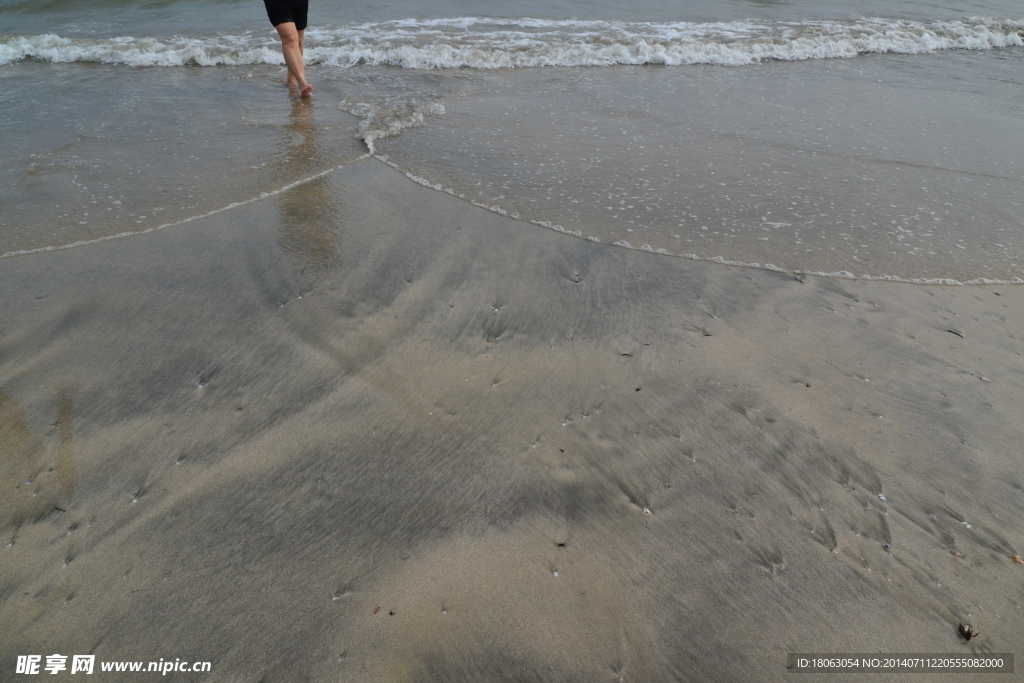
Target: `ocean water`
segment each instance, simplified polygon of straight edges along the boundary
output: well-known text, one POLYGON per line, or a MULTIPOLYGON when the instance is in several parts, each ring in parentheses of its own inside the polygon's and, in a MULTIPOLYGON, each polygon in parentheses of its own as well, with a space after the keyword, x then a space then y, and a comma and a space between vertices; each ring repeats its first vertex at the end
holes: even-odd
MULTIPOLYGON (((281 51, 260 3, 181 0, 95 2, 0 0, 0 253, 6 257, 160 229, 281 191, 372 154, 415 181, 512 218, 508 230, 550 228, 577 238, 662 254, 803 273, 949 283, 1024 282, 1024 9, 1004 0, 965 2, 796 1, 470 2, 464 0, 352 4, 312 1, 305 51, 315 97, 299 101, 284 88, 281 51)), ((308 200, 336 208, 338 200, 311 193, 308 200)), ((282 248, 317 251, 317 245, 282 244, 282 248)))

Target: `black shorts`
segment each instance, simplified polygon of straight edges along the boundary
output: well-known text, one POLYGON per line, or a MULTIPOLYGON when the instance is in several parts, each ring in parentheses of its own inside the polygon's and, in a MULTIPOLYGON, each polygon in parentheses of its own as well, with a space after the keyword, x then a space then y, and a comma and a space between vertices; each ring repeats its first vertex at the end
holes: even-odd
POLYGON ((295 23, 297 30, 304 30, 307 26, 308 0, 264 0, 265 5, 269 20, 273 26, 289 22, 295 23))

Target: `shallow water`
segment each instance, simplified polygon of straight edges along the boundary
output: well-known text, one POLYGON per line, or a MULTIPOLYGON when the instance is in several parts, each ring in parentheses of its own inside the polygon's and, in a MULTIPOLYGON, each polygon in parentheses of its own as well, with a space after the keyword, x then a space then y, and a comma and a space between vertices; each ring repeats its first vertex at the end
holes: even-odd
POLYGON ((318 90, 310 103, 291 99, 283 87, 280 50, 258 3, 192 2, 126 3, 0 3, 0 79, 3 83, 0 252, 6 254, 155 229, 261 196, 357 159, 371 149, 415 179, 499 212, 596 241, 680 256, 814 273, 927 281, 1016 281, 1024 277, 1020 220, 1022 174, 1015 142, 1024 138, 1020 73, 1024 27, 1013 4, 987 1, 953 8, 940 3, 700 2, 680 6, 654 2, 454 5, 446 2, 314 6, 306 56, 318 90))
POLYGON ((0 168, 4 208, 0 218, 0 253, 57 246, 118 234, 156 228, 253 198, 353 160, 366 152, 362 143, 354 138, 356 119, 336 108, 284 97, 266 66, 252 69, 138 69, 92 64, 49 65, 36 62, 20 62, 0 69, 6 98, 0 150, 5 162, 0 168), (12 93, 32 93, 18 100, 12 93))
POLYGON ((607 70, 547 69, 486 74, 460 97, 444 99, 445 113, 414 132, 380 141, 378 147, 402 168, 479 203, 531 220, 555 224, 582 237, 668 253, 813 272, 929 279, 1014 278, 1021 270, 1019 220, 1024 170, 1008 140, 1023 139, 1021 90, 1003 87, 1021 70, 1020 51, 920 56, 882 56, 851 61, 814 60, 795 64, 769 63, 740 69, 623 67, 607 70))

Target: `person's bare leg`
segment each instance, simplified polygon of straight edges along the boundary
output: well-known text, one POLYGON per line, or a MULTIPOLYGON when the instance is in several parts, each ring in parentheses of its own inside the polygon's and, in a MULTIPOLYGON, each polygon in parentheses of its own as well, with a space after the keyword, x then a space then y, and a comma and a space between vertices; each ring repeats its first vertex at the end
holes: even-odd
MULTIPOLYGON (((300 54, 302 57, 303 63, 304 65, 304 30, 298 30, 297 32, 299 41, 300 54)), ((287 80, 287 85, 292 86, 297 85, 297 81, 289 69, 287 80)))
POLYGON ((296 84, 300 89, 301 96, 306 97, 312 92, 313 88, 305 79, 303 59, 303 48, 299 33, 296 29, 294 22, 286 22, 277 25, 276 28, 281 39, 284 57, 289 71, 290 77, 294 78, 296 84))
MULTIPOLYGON (((304 30, 297 31, 299 42, 300 62, 303 66, 304 71, 304 30)), ((306 97, 310 95, 313 90, 313 86, 307 83, 307 85, 301 89, 301 96, 306 97)))

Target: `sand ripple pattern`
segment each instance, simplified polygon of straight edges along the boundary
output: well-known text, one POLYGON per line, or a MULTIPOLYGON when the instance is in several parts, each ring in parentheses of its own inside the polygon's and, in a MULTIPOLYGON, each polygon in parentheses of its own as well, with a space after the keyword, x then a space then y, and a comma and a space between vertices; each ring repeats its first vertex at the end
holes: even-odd
MULTIPOLYGON (((1024 46, 1024 20, 975 17, 952 21, 917 21, 868 18, 849 21, 670 23, 561 20, 461 18, 432 20, 405 20, 311 29, 307 33, 307 59, 310 63, 346 67, 361 65, 389 65, 412 69, 501 69, 550 66, 679 65, 699 64, 741 66, 768 60, 798 60, 854 57, 863 54, 886 53, 914 54, 956 49, 978 50, 1024 46)), ((283 64, 274 36, 268 32, 244 32, 238 35, 156 38, 115 37, 106 39, 72 38, 50 34, 0 36, 0 66, 30 59, 52 63, 85 62, 151 67, 283 64)))

